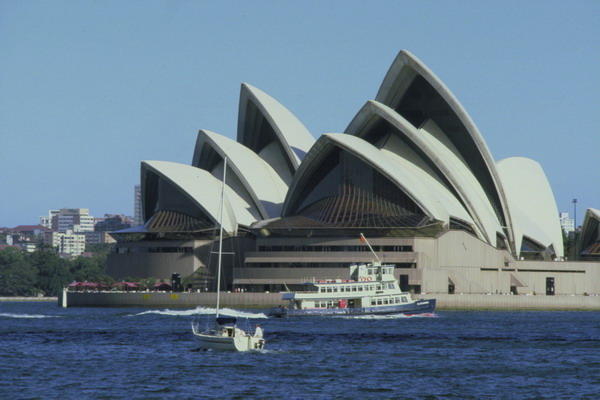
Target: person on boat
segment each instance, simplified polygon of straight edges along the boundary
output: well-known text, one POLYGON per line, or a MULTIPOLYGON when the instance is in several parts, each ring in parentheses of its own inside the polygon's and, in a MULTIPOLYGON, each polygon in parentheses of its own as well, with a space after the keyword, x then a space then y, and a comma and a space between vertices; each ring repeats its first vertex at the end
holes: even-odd
POLYGON ((254 332, 254 337, 261 338, 263 337, 263 333, 262 329, 259 324, 256 324, 255 333, 254 332))

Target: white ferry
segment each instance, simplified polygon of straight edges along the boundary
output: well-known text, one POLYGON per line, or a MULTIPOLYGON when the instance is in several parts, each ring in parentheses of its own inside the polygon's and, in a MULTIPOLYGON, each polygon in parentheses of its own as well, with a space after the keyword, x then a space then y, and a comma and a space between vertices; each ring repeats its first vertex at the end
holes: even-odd
POLYGON ((394 265, 388 264, 383 265, 378 260, 368 264, 350 265, 349 270, 349 279, 312 280, 304 284, 309 287, 307 291, 287 292, 283 293, 282 300, 289 301, 287 307, 280 306, 271 310, 270 315, 276 317, 319 315, 350 315, 373 314, 416 314, 435 313, 436 299, 413 300, 410 293, 401 291, 398 282, 394 276, 394 265))

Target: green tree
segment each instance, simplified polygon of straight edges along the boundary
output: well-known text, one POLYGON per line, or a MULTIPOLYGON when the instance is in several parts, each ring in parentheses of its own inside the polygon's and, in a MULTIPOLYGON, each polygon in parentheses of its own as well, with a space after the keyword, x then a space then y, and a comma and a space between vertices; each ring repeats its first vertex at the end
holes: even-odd
POLYGON ((111 284, 115 281, 112 278, 105 274, 106 254, 100 253, 91 257, 79 257, 70 262, 70 272, 74 280, 80 281, 101 282, 111 284))
POLYGON ((37 270, 30 264, 26 254, 22 251, 12 247, 8 247, 0 252, 0 295, 11 296, 29 296, 37 294, 35 286, 37 270))
POLYGON ((45 295, 54 296, 58 294, 62 289, 66 285, 74 279, 68 268, 68 261, 62 259, 53 251, 46 249, 35 251, 30 257, 31 265, 38 270, 37 286, 45 295))

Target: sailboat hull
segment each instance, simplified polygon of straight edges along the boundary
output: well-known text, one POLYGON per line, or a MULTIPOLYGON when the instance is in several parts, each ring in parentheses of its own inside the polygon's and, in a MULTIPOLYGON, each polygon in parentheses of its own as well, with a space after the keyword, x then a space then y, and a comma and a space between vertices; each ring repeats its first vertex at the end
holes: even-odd
POLYGON ((245 334, 233 337, 223 336, 218 336, 217 334, 205 333, 195 333, 201 348, 219 351, 237 351, 260 350, 264 345, 264 340, 260 338, 255 337, 245 334))

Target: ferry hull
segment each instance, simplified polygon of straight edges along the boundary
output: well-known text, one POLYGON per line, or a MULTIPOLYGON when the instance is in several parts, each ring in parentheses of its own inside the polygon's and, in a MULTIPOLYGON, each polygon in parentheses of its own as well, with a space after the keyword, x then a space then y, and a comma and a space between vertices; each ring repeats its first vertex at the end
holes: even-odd
POLYGON ((418 300, 408 304, 373 307, 351 308, 332 308, 298 309, 290 309, 281 307, 275 308, 270 311, 269 315, 273 317, 311 316, 344 316, 367 315, 401 314, 410 315, 435 313, 436 299, 425 299, 423 300, 418 300))

